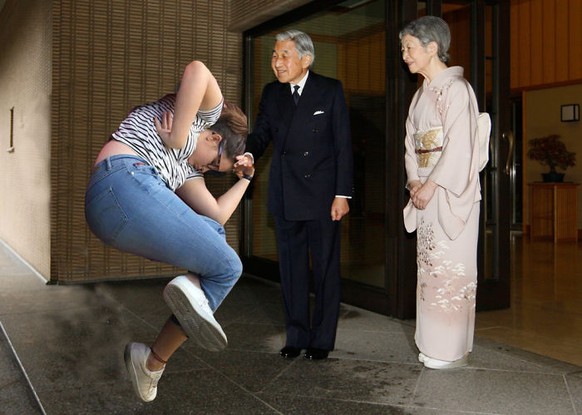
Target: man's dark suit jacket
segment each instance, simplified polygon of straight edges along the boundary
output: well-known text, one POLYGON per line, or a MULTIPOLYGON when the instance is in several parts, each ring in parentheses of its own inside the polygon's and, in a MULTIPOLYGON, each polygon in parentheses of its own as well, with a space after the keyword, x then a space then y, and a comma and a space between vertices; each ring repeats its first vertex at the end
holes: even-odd
POLYGON ((287 220, 311 220, 329 217, 333 200, 336 195, 353 196, 353 160, 349 117, 341 83, 337 80, 319 75, 310 71, 297 107, 293 100, 289 84, 276 81, 268 84, 264 87, 255 126, 247 141, 246 149, 257 159, 263 154, 269 143, 273 141, 273 154, 269 182, 268 208, 271 213, 287 220))

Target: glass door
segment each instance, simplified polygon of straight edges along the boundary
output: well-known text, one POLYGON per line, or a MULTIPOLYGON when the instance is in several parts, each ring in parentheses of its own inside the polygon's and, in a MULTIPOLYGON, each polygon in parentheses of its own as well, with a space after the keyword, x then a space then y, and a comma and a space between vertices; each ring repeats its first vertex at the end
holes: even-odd
MULTIPOLYGON (((357 292, 366 293, 367 308, 377 308, 369 305, 372 297, 376 298, 377 306, 386 309, 385 233, 386 167, 386 79, 386 17, 384 0, 349 0, 340 2, 319 12, 305 13, 305 17, 294 20, 290 23, 273 25, 273 29, 260 29, 247 37, 247 67, 250 71, 247 77, 248 89, 246 111, 252 126, 255 118, 262 90, 265 84, 275 79, 270 66, 270 61, 275 34, 288 29, 297 29, 309 34, 315 44, 315 63, 313 69, 316 73, 338 79, 342 82, 350 116, 354 161, 354 177, 355 193, 350 203, 350 213, 342 220, 341 267, 344 300, 359 303, 353 296, 357 292)), ((266 208, 270 155, 269 151, 257 162, 257 172, 251 196, 246 205, 246 245, 245 270, 277 280, 278 276, 276 243, 273 221, 266 208)))
POLYGON ((509 77, 509 2, 503 1, 468 0, 464 2, 460 1, 442 2, 442 16, 448 23, 451 28, 453 42, 451 46, 451 65, 459 65, 465 67, 465 77, 471 82, 478 98, 480 109, 489 113, 492 120, 489 163, 481 175, 482 194, 480 239, 478 250, 479 269, 477 303, 478 310, 505 308, 509 306, 509 250, 511 219, 511 205, 509 183, 511 171, 511 157, 514 141, 514 135, 511 129, 512 122, 509 77))

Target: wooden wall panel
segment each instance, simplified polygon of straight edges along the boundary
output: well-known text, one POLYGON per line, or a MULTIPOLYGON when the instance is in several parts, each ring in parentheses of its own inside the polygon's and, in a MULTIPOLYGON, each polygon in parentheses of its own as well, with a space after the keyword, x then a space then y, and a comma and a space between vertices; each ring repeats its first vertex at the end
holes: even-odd
POLYGON ((555 84, 573 83, 582 81, 582 30, 579 25, 582 20, 582 0, 513 0, 511 4, 511 78, 511 89, 516 90, 551 86, 555 84))
POLYGON ((531 0, 530 7, 530 19, 529 26, 531 27, 529 39, 530 59, 531 59, 528 66, 522 67, 522 69, 529 68, 531 83, 534 84, 543 84, 543 68, 544 64, 543 57, 543 29, 542 20, 543 22, 542 0, 531 0))
POLYGON ((569 24, 564 24, 564 22, 568 22, 569 6, 569 0, 556 0, 556 32, 554 48, 555 52, 554 57, 556 61, 555 70, 555 81, 562 82, 568 80, 569 72, 568 68, 569 62, 564 62, 559 58, 569 56, 569 45, 570 41, 569 36, 569 24))
POLYGON ((531 56, 530 27, 530 5, 526 1, 517 3, 516 11, 518 15, 519 25, 518 40, 517 42, 518 54, 512 54, 512 56, 517 55, 519 60, 519 66, 520 70, 518 74, 516 87, 522 87, 531 84, 530 66, 532 65, 531 56))
POLYGON ((569 5, 569 12, 568 21, 563 23, 568 25, 570 37, 569 38, 569 59, 568 66, 570 71, 569 74, 569 79, 582 79, 582 27, 581 29, 582 21, 582 1, 578 0, 570 0, 569 5))
POLYGON ((513 87, 518 87, 520 78, 519 76, 520 72, 520 58, 521 54, 517 52, 520 51, 519 36, 521 25, 520 16, 519 14, 520 8, 516 6, 511 8, 510 19, 510 50, 515 52, 510 55, 510 85, 513 87))
POLYGON ((543 1, 542 13, 543 17, 542 22, 542 40, 540 44, 542 53, 542 82, 545 84, 555 82, 556 78, 555 67, 557 63, 556 56, 556 15, 555 11, 556 3, 555 1, 543 1))

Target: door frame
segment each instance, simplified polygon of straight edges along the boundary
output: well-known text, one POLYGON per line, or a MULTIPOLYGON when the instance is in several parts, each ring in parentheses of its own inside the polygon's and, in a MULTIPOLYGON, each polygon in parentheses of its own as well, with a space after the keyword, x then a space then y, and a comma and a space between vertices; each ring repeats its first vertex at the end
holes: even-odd
MULTIPOLYGON (((474 12, 483 17, 480 21, 484 28, 485 4, 492 6, 493 14, 493 46, 494 50, 493 69, 493 91, 490 111, 493 126, 492 130, 490 162, 485 172, 491 182, 492 194, 487 196, 492 198, 491 206, 493 221, 480 229, 479 249, 478 253, 479 263, 479 271, 477 301, 477 311, 505 308, 510 307, 510 246, 511 210, 510 177, 508 165, 511 159, 509 142, 505 139, 512 128, 512 105, 510 89, 510 49, 507 44, 510 34, 510 2, 505 0, 486 1, 478 0, 474 12), (486 253, 484 247, 485 231, 492 231, 493 253, 486 253), (484 260, 489 255, 493 255, 490 262, 492 266, 491 275, 484 275, 484 260)), ((480 105, 484 105, 485 91, 483 90, 480 97, 480 105)), ((480 223, 485 225, 485 219, 480 223)))

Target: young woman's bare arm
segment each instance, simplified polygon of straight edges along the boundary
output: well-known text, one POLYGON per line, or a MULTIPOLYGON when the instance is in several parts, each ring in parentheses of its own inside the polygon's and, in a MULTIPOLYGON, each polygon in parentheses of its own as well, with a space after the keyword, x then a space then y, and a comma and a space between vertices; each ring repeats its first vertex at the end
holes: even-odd
POLYGON ((171 148, 181 148, 185 146, 189 131, 199 109, 208 110, 216 107, 222 100, 222 94, 219 86, 215 78, 207 67, 201 61, 193 61, 185 68, 177 95, 176 100, 176 104, 173 116, 167 112, 161 121, 156 118, 154 121, 158 132, 166 145, 171 148))
POLYGON ((202 215, 212 218, 222 225, 228 221, 236 209, 249 185, 249 181, 245 179, 238 180, 230 189, 217 199, 213 196, 207 188, 203 178, 194 178, 196 179, 187 180, 180 188, 176 190, 176 194, 188 204, 193 210, 202 215))

